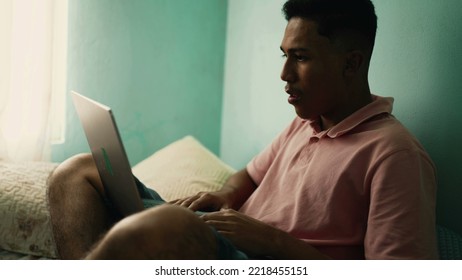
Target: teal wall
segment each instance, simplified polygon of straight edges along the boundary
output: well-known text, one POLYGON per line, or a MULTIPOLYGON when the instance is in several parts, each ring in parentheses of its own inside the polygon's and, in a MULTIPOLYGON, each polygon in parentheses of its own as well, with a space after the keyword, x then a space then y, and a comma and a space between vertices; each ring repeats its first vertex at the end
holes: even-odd
POLYGON ((287 95, 284 91, 284 84, 279 77, 283 62, 280 46, 286 23, 280 10, 285 0, 231 0, 228 7, 227 41, 225 59, 224 102, 222 120, 222 128, 220 156, 229 164, 237 169, 242 168, 252 157, 263 149, 295 116, 293 108, 287 102, 287 95))
MULTIPOLYGON (((131 163, 135 164, 161 147, 185 135, 193 135, 214 152, 218 154, 220 137, 225 37, 227 6, 227 1, 207 0, 196 1, 184 0, 69 0, 68 90, 74 90, 93 98, 112 107, 131 163)), ((65 143, 53 147, 53 160, 59 162, 76 153, 89 151, 84 134, 69 97, 67 103, 67 130, 65 143)))
POLYGON ((456 0, 433 1, 429 0, 374 0, 379 18, 379 25, 376 50, 374 56, 370 76, 372 88, 379 93, 395 97, 395 114, 420 140, 430 154, 437 167, 439 187, 437 205, 437 217, 440 224, 446 225, 462 233, 462 122, 462 51, 461 47, 462 43, 462 18, 460 14, 462 7, 462 1, 456 0))
MULTIPOLYGON (((462 78, 462 33, 459 29, 462 25, 462 0, 435 1, 431 0, 373 0, 379 19, 378 35, 370 72, 371 89, 376 94, 395 97, 394 113, 421 141, 437 165, 439 183, 437 213, 438 222, 462 233, 462 148, 462 78)), ((229 0, 224 91, 224 104, 222 120, 221 157, 235 168, 242 168, 251 157, 266 146, 272 139, 295 115, 292 107, 288 105, 283 83, 278 79, 282 64, 279 48, 285 26, 280 9, 285 0, 229 0)))

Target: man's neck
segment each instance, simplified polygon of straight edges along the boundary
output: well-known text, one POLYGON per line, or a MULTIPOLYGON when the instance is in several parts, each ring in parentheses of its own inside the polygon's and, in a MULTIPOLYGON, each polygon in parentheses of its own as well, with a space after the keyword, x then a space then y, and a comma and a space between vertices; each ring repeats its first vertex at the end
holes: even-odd
POLYGON ((352 98, 348 105, 343 107, 343 110, 339 110, 332 114, 325 114, 320 117, 321 124, 321 128, 323 131, 331 128, 339 123, 352 114, 373 101, 369 89, 368 91, 363 93, 358 97, 352 98))

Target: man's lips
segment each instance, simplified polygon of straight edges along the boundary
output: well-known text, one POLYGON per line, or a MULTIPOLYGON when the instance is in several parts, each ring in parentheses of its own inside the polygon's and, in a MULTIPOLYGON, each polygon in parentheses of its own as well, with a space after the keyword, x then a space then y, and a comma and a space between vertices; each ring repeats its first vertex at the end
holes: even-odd
POLYGON ((293 104, 300 100, 301 98, 300 92, 294 89, 287 86, 285 88, 286 93, 289 94, 288 101, 291 104, 293 104))

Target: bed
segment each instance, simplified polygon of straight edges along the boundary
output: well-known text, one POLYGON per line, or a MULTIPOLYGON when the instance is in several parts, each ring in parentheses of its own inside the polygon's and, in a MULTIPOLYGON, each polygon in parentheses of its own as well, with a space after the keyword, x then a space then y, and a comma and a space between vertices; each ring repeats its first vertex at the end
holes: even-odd
MULTIPOLYGON (((54 259, 58 258, 52 234, 46 196, 48 175, 57 167, 58 163, 42 162, 35 162, 19 163, 0 161, 0 259, 54 259)), ((194 138, 187 136, 158 151, 133 167, 133 173, 148 186, 154 188, 166 201, 195 194, 201 191, 211 191, 219 189, 235 170, 223 162, 194 138)))
MULTIPOLYGON (((51 230, 49 213, 46 196, 47 186, 47 179, 50 173, 57 167, 58 163, 41 162, 17 163, 0 161, 0 260, 17 259, 27 260, 38 259, 54 259, 58 258, 51 230)), ((158 151, 133 167, 133 173, 147 185, 153 188, 166 200, 170 200, 195 194, 200 191, 211 191, 218 190, 235 170, 223 162, 191 136, 187 136, 173 143, 158 151)), ((441 259, 462 259, 462 239, 460 235, 445 227, 437 226, 439 251, 441 259)))

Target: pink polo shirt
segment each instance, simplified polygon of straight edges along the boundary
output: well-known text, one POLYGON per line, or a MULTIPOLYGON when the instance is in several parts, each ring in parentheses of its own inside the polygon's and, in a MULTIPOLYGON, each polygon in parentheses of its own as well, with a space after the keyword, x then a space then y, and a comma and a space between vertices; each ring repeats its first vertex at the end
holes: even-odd
POLYGON ((435 222, 435 205, 436 189, 435 168, 430 158, 415 138, 391 115, 393 99, 373 96, 374 101, 356 112, 329 130, 320 131, 317 123, 296 118, 268 147, 248 164, 247 170, 258 187, 241 209, 243 213, 288 232, 295 237, 304 240, 325 254, 337 259, 434 259, 438 257, 437 252, 435 222))

